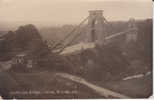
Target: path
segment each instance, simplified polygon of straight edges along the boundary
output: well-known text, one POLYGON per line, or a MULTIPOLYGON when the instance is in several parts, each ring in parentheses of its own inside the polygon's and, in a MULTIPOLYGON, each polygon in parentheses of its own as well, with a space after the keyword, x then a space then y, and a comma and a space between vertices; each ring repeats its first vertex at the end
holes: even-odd
POLYGON ((73 81, 84 85, 90 88, 96 92, 96 93, 100 94, 100 95, 105 97, 108 98, 112 97, 117 98, 126 98, 124 99, 129 98, 130 98, 130 97, 123 95, 119 93, 114 92, 110 90, 106 89, 102 87, 100 87, 89 82, 82 78, 75 76, 65 73, 56 73, 58 74, 55 74, 59 76, 73 81))

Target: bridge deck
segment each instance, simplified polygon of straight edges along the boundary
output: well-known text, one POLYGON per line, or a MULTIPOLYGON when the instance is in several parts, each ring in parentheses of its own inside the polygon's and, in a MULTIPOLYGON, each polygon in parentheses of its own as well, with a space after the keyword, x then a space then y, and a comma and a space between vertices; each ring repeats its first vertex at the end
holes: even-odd
POLYGON ((81 43, 74 45, 66 47, 63 51, 63 52, 60 53, 60 55, 68 54, 73 53, 78 51, 87 49, 92 48, 96 47, 95 46, 95 43, 91 42, 92 43, 85 43, 81 42, 81 43))

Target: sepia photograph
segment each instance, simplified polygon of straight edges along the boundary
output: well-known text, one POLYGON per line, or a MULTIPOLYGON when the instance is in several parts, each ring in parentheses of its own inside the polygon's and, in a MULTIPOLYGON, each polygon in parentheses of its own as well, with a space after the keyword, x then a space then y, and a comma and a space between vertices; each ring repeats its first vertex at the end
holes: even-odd
POLYGON ((153 31, 152 0, 0 0, 0 99, 80 99, 137 99, 150 98, 153 94, 153 70, 152 65, 153 61, 152 57, 153 51, 152 52, 153 31))

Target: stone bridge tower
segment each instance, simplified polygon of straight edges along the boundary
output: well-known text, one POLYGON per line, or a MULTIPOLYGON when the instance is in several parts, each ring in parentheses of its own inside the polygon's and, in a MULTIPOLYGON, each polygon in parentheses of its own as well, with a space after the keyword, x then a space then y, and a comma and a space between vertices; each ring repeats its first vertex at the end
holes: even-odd
POLYGON ((105 22, 103 15, 103 10, 91 10, 89 11, 88 24, 88 29, 86 35, 86 42, 93 42, 97 44, 102 46, 104 42, 105 38, 104 26, 103 28, 104 24, 104 20, 105 22))
POLYGON ((129 22, 128 23, 128 28, 131 29, 135 29, 131 31, 127 34, 126 35, 126 42, 128 43, 133 41, 137 41, 138 34, 137 31, 138 31, 135 20, 134 18, 130 18, 129 22))

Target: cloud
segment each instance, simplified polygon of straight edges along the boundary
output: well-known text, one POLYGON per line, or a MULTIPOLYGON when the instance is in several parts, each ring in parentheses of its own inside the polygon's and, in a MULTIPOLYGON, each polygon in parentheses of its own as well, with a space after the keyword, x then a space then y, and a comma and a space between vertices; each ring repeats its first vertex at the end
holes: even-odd
POLYGON ((8 3, 12 2, 12 0, 0 0, 1 3, 8 3))
MULTIPOLYGON (((152 3, 146 2, 143 0, 0 0, 0 21, 19 21, 30 22, 34 21, 40 23, 42 22, 47 23, 58 24, 79 23, 82 19, 88 15, 88 10, 93 9, 103 9, 104 11, 104 16, 105 16, 110 20, 126 20, 130 18, 128 17, 143 18, 147 18, 152 16, 152 3), (104 1, 111 1, 109 2, 102 2, 104 1), (131 1, 136 1, 138 2, 133 2, 131 1), (140 1, 144 1, 145 2, 142 2, 140 1), (130 1, 128 2, 125 1, 130 1), (141 12, 138 11, 143 11, 141 12)), ((147 1, 153 1, 151 0, 146 0, 147 1)))
POLYGON ((2 6, 6 6, 14 2, 12 1, 14 0, 0 0, 0 8, 2 6))
MULTIPOLYGON (((109 1, 109 2, 112 1, 116 2, 116 1, 129 2, 152 2, 152 0, 76 0, 79 1, 85 1, 89 2, 87 1, 92 2, 96 2, 109 1)), ((63 0, 66 1, 73 1, 71 0, 63 0)), ((57 0, 59 1, 61 0, 57 0)))

